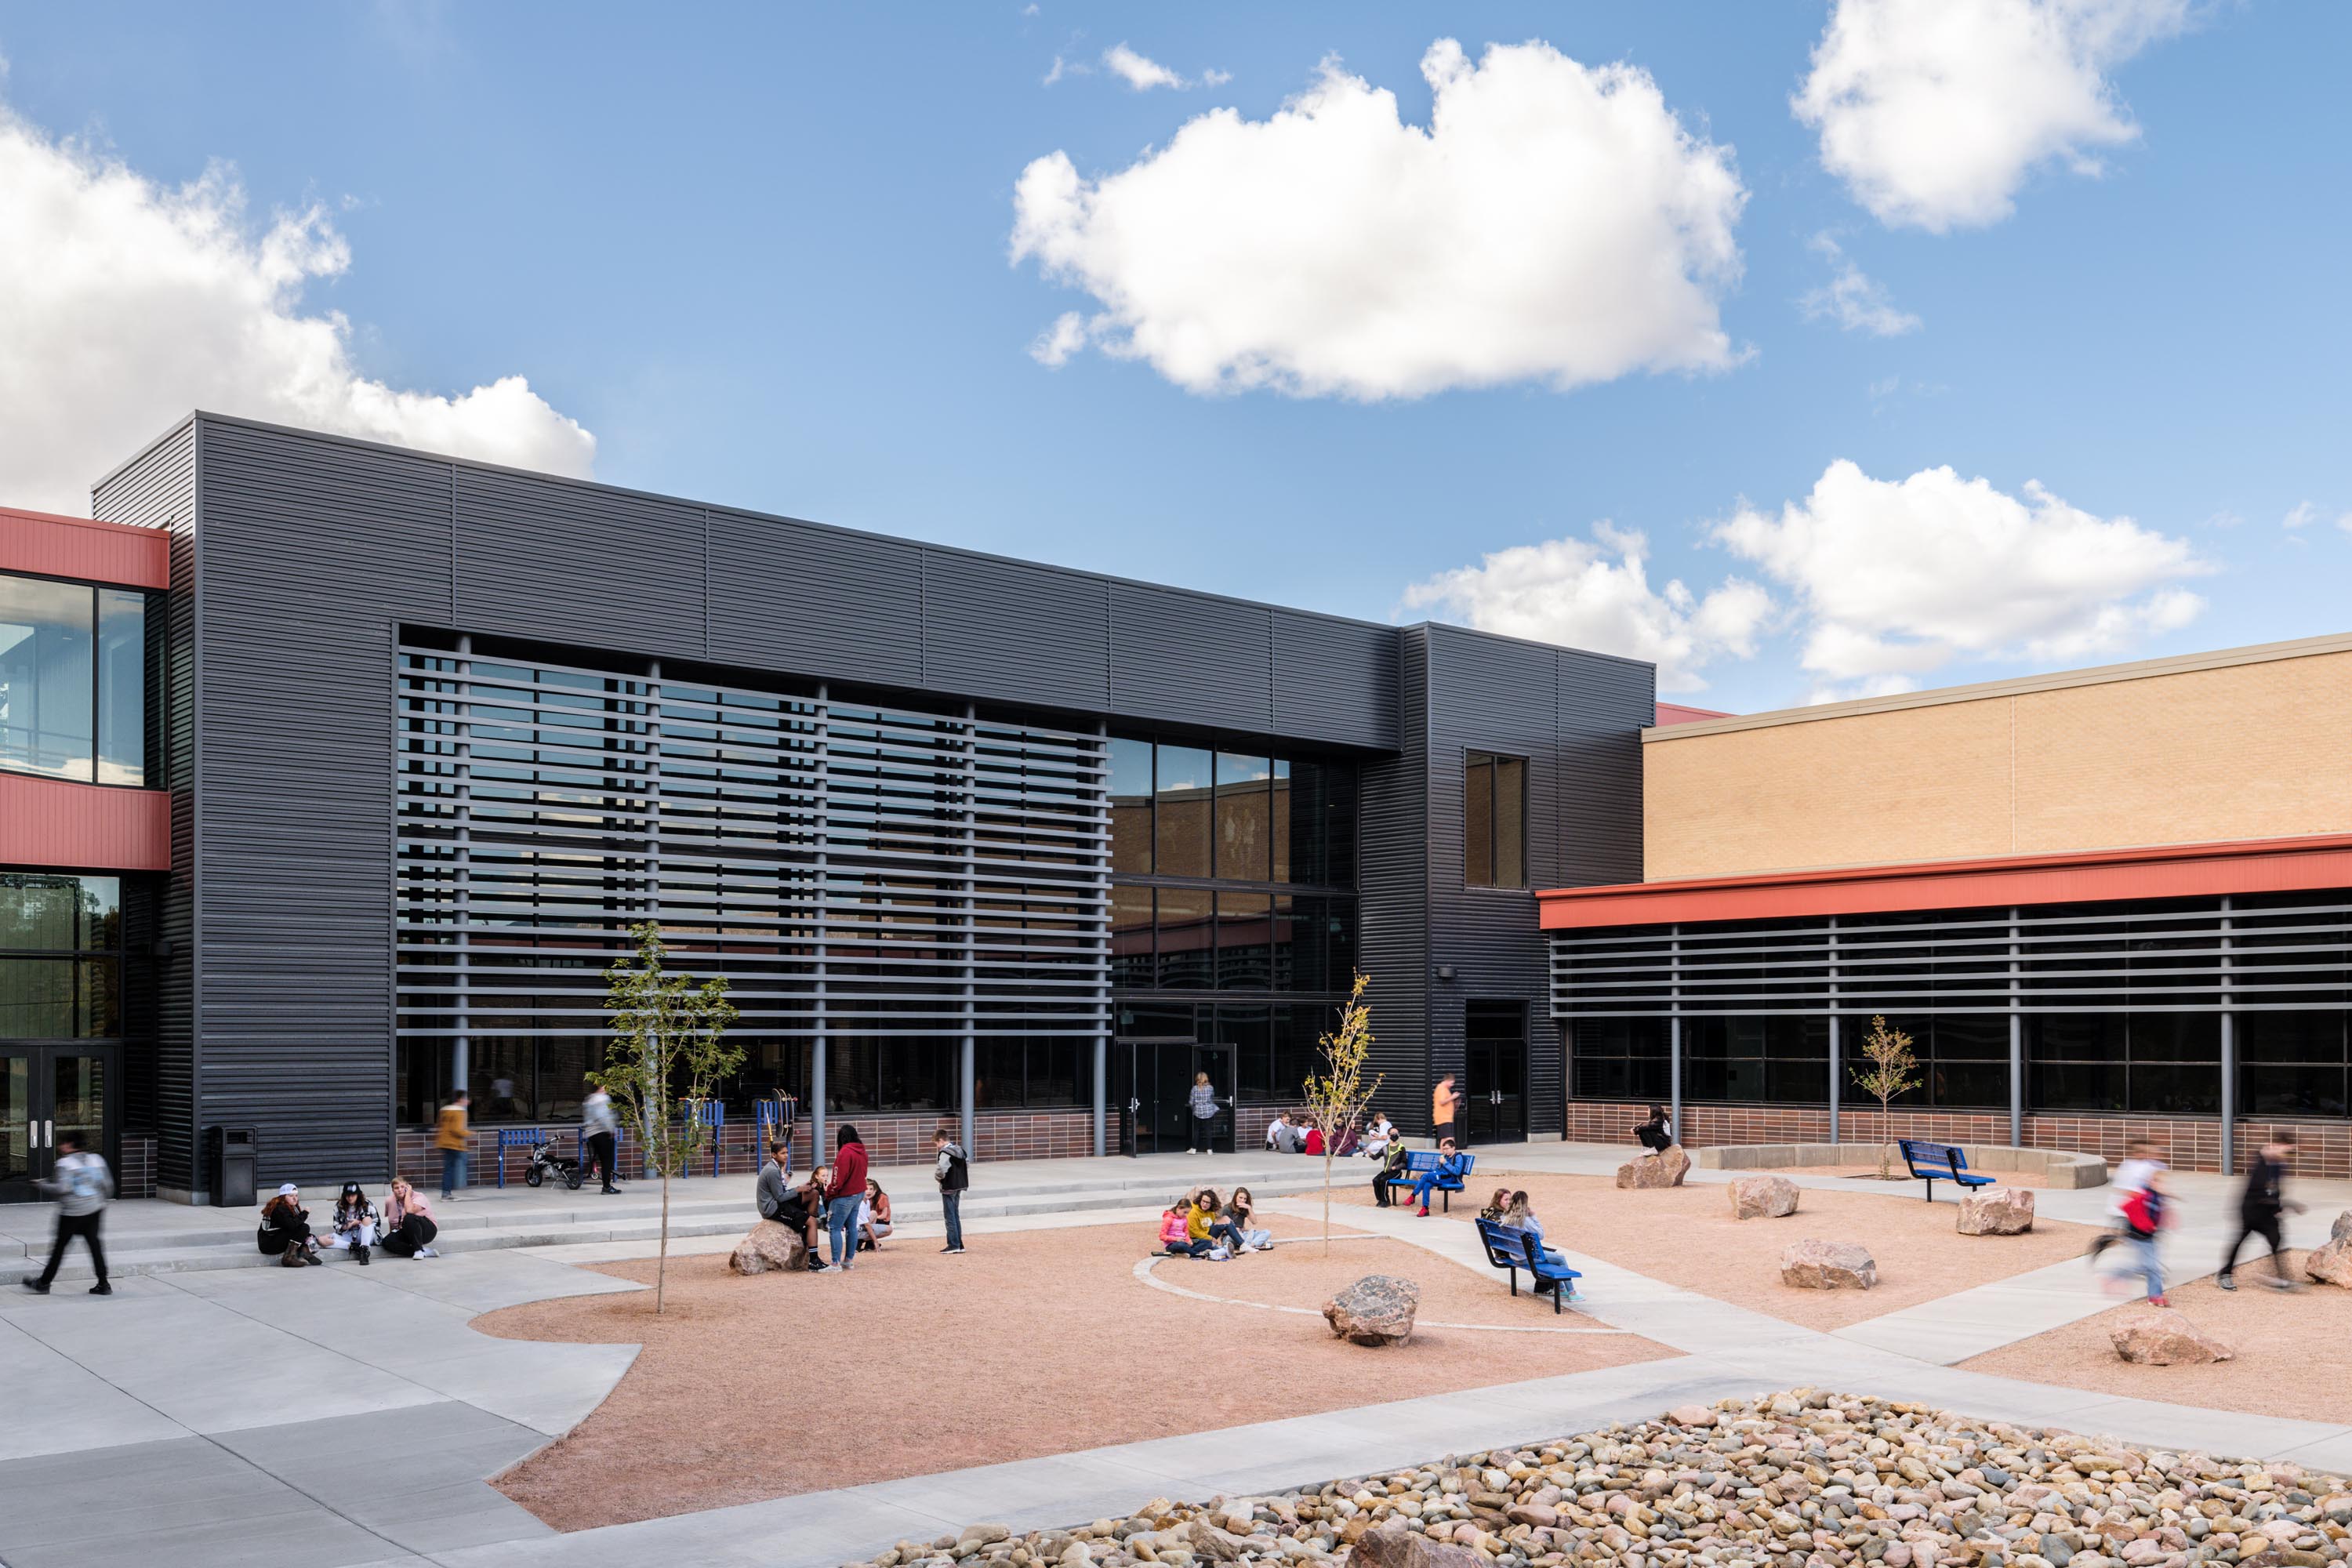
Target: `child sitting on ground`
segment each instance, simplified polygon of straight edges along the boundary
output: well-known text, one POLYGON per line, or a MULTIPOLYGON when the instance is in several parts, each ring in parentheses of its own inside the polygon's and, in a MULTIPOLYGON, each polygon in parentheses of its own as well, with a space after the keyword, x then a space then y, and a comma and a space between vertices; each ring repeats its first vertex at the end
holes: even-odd
POLYGON ((1191 1195, 1179 1196, 1162 1215, 1159 1239, 1163 1249, 1170 1256, 1191 1257, 1206 1257, 1212 1245, 1204 1238, 1194 1240, 1190 1235, 1190 1220, 1192 1210, 1191 1195))

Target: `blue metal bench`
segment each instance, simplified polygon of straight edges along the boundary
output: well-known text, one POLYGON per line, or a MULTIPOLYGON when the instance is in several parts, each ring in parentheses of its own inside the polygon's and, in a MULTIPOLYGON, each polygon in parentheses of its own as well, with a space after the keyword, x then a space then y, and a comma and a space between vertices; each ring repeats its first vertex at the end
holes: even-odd
MULTIPOLYGON (((1409 1151, 1403 1170, 1388 1177, 1388 1184, 1392 1188, 1402 1188, 1409 1192, 1424 1174, 1436 1168, 1440 1156, 1437 1151, 1409 1151)), ((1464 1152, 1459 1154, 1461 1168, 1456 1175, 1440 1180, 1433 1190, 1445 1194, 1444 1208, 1450 1214, 1450 1194, 1465 1190, 1465 1181, 1475 1166, 1475 1155, 1464 1152)))
POLYGON ((1996 1179, 1967 1169, 1964 1151, 1958 1146, 1902 1138, 1897 1141, 1912 1178, 1927 1182, 1927 1201, 1933 1203, 1933 1184, 1938 1179, 1953 1181, 1964 1190, 1994 1184, 1996 1179))
POLYGON ((1544 1258, 1540 1244, 1534 1234, 1480 1218, 1475 1222, 1491 1266, 1509 1271, 1512 1296, 1517 1297, 1517 1273, 1523 1268, 1531 1274, 1531 1294, 1551 1295, 1557 1314, 1562 1310, 1562 1299, 1576 1296, 1574 1281, 1581 1277, 1580 1271, 1544 1258))

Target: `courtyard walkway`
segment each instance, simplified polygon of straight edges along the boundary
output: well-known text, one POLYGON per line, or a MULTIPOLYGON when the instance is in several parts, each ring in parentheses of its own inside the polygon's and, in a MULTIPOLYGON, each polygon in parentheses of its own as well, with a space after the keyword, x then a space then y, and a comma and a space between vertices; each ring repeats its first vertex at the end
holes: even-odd
MULTIPOLYGON (((334 1568, 395 1563, 487 1568, 589 1561, 829 1568, 906 1536, 927 1538, 983 1518, 1026 1529, 1127 1512, 1146 1498, 1269 1490, 1575 1431, 1686 1403, 1806 1384, 1945 1405, 1972 1414, 2352 1472, 2352 1407, 2339 1425, 2189 1408, 1965 1372, 1950 1363, 2111 1307, 2071 1261, 1822 1333, 1571 1254, 1600 1314, 1678 1352, 1673 1358, 560 1534, 487 1485, 486 1479, 586 1416, 628 1369, 633 1347, 491 1340, 467 1326, 478 1312, 554 1297, 637 1289, 573 1263, 650 1255, 645 1241, 603 1234, 568 1240, 554 1217, 579 1210, 582 1195, 525 1192, 469 1205, 493 1229, 537 1215, 548 1244, 458 1252, 428 1264, 338 1265, 295 1283, 264 1269, 183 1267, 126 1281, 110 1300, 73 1294, 0 1299, 0 1379, 19 1418, 0 1431, 0 1561, 15 1568, 122 1563, 334 1568)), ((966 1224, 971 1235, 1154 1219, 1168 1193, 1203 1182, 1300 1193, 1320 1174, 1297 1157, 1162 1158, 982 1167, 982 1191, 1024 1195, 966 1224), (1097 1207, 1077 1208, 1042 1190, 1072 1180, 1097 1207)), ((1466 1222, 1351 1206, 1348 1228, 1386 1234, 1491 1279, 1466 1222)), ((2173 1258, 2195 1268, 2219 1251, 2231 1184, 2188 1176, 2173 1258)), ((1625 1152, 1552 1143, 1480 1152, 1482 1168, 1604 1175, 1625 1152)), ((2327 1217, 2352 1204, 2352 1184, 2305 1183, 2294 1246, 2325 1238, 2327 1217)), ((774 1400, 781 1422, 816 1391, 794 1386, 787 1366, 743 1369, 744 1397, 774 1400)), ((2037 1193, 2048 1218, 2097 1221, 2104 1191, 2037 1193)), ((746 1177, 727 1234, 685 1244, 695 1251, 724 1248, 749 1206, 746 1177)), ((1319 1214, 1319 1205, 1297 1195, 1267 1204, 1283 1214, 1319 1214)), ((937 1234, 904 1203, 903 1237, 937 1234)), ((1723 1183, 1736 1173, 1693 1171, 1693 1184, 1723 1183)), ((1801 1185, 1837 1186, 1838 1177, 1795 1175, 1801 1185)), ((1908 1187, 1883 1201, 1917 1203, 1908 1187)))

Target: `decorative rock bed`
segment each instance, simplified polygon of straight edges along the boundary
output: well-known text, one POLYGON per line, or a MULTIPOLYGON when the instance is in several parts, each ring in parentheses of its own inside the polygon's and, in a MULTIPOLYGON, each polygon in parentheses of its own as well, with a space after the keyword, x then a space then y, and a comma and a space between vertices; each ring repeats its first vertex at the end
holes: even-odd
POLYGON ((1660 1419, 1274 1495, 1188 1503, 1156 1498, 1129 1517, 1016 1535, 1001 1524, 978 1525, 928 1542, 903 1541, 863 1568, 1087 1568, 1090 1565, 1352 1563, 1384 1568, 1587 1568, 1601 1564, 1759 1568, 2317 1568, 2352 1561, 2352 1485, 2290 1464, 2219 1461, 2199 1454, 2134 1450, 2112 1440, 1975 1420, 1914 1405, 1802 1390, 1675 1410, 1660 1419))

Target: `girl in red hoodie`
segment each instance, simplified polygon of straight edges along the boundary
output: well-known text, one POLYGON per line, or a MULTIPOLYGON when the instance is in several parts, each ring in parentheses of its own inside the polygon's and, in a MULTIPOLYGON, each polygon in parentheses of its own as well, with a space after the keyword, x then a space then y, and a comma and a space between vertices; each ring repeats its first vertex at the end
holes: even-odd
POLYGON ((826 1222, 833 1266, 845 1271, 854 1268, 858 1233, 858 1214, 867 1185, 867 1153, 855 1127, 845 1123, 840 1128, 838 1147, 831 1180, 826 1187, 826 1222))

